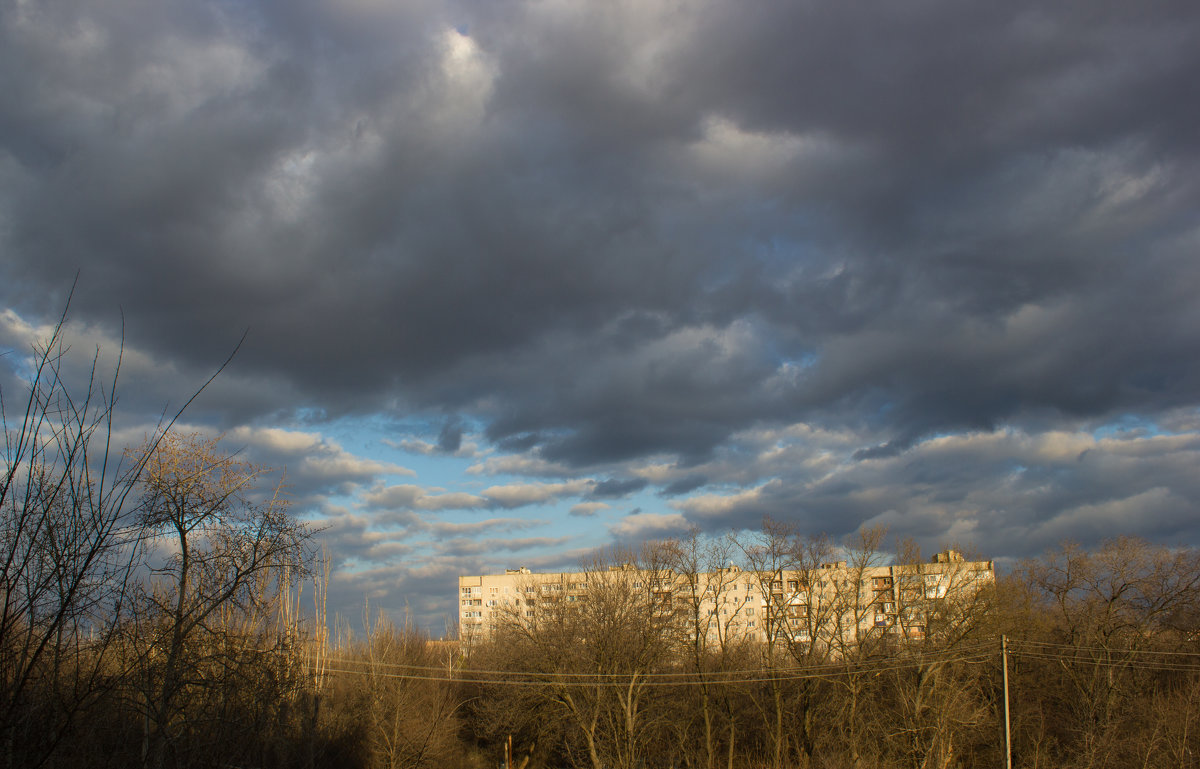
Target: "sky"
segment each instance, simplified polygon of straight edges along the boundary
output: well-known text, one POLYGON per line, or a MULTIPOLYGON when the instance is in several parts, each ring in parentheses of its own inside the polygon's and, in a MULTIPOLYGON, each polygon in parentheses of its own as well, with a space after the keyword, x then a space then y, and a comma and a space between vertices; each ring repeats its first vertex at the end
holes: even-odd
POLYGON ((123 339, 118 437, 133 444, 195 391, 247 335, 233 360, 182 416, 182 428, 223 435, 225 447, 284 472, 294 512, 315 527, 331 562, 330 610, 346 617, 407 611, 438 635, 455 616, 456 577, 515 567, 568 570, 598 548, 684 534, 754 531, 766 516, 836 538, 878 524, 931 550, 956 542, 1006 564, 1071 540, 1090 546, 1123 533, 1170 545, 1200 545, 1200 9, 1194 2, 752 2, 725 0, 57 0, 0 0, 0 386, 17 393, 29 344, 47 333, 78 276, 69 316, 73 350, 111 365, 123 339))

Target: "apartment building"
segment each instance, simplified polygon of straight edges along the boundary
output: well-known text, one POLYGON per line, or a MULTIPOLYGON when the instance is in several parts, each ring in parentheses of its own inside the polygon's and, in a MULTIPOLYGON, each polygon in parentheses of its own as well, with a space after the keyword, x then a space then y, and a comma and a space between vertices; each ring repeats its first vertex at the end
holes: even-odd
POLYGON ((993 561, 968 561, 954 550, 937 553, 929 562, 885 566, 837 561, 800 568, 780 568, 773 571, 744 570, 735 565, 714 571, 688 574, 667 568, 639 568, 628 564, 585 572, 535 573, 523 567, 500 574, 459 577, 460 638, 469 641, 485 637, 501 622, 535 623, 548 606, 568 606, 589 600, 589 589, 626 590, 645 598, 645 607, 659 620, 670 620, 683 638, 716 644, 747 640, 821 644, 832 647, 874 635, 921 639, 935 625, 969 609, 995 577, 993 561))
POLYGON ((524 567, 515 569, 506 569, 504 574, 459 577, 460 638, 468 640, 489 632, 500 618, 534 618, 540 601, 556 599, 572 602, 586 599, 587 573, 534 573, 524 567))

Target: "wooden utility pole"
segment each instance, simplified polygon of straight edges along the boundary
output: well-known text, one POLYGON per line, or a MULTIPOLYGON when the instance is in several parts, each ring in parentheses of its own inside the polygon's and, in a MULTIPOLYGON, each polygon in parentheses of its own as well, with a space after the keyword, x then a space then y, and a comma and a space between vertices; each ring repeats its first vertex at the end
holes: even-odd
POLYGON ((1007 635, 1002 635, 1002 657, 1003 679, 1004 711, 1005 745, 1005 769, 1012 769, 1012 755, 1009 698, 1007 635))

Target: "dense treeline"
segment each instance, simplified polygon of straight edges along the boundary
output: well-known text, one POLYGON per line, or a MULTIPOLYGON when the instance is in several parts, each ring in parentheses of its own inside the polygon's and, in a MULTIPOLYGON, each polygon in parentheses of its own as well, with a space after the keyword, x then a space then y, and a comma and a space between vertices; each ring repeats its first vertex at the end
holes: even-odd
POLYGON ((222 452, 216 441, 160 430, 136 453, 109 456, 113 388, 96 387, 72 399, 59 377, 63 354, 56 335, 40 353, 23 417, 7 420, 0 492, 0 764, 10 767, 495 767, 509 754, 513 767, 690 767, 1003 767, 1005 758, 1005 704, 1001 641, 1005 637, 1014 767, 1192 767, 1200 763, 1200 553, 1118 538, 1091 552, 1068 544, 994 581, 954 583, 965 571, 893 610, 921 632, 896 632, 864 619, 874 611, 865 577, 873 566, 922 562, 911 544, 886 548, 882 531, 862 531, 837 546, 769 522, 752 536, 655 542, 635 554, 618 552, 585 567, 586 601, 538 591, 509 606, 488 636, 436 643, 410 624, 373 620, 361 634, 327 638, 322 604, 325 576, 308 531, 262 483, 264 471, 222 452), (737 631, 750 601, 713 611, 714 596, 749 574, 768 581, 786 574, 833 597, 804 610, 755 617, 784 627, 761 642, 737 631), (647 579, 672 574, 669 606, 647 579), (820 563, 846 560, 836 579, 820 563))
MULTIPOLYGON (((465 686, 466 732, 491 755, 501 755, 511 734, 517 760, 532 766, 641 767, 951 767, 1005 765, 1004 694, 1001 639, 1007 636, 1013 766, 1022 767, 1196 767, 1200 740, 1200 553, 1160 547, 1133 539, 1114 539, 1092 553, 1069 545, 1023 565, 984 589, 921 595, 927 630, 919 639, 867 625, 861 632, 829 631, 822 643, 820 627, 837 627, 828 617, 809 611, 803 641, 748 642, 712 626, 722 615, 674 614, 667 622, 653 600, 638 601, 633 578, 599 564, 587 573, 588 591, 598 594, 579 607, 539 597, 534 613, 523 607, 488 640, 472 644, 466 661, 474 683, 465 686)), ((739 543, 668 542, 648 546, 636 566, 704 571, 726 562, 731 549, 752 566, 806 572, 829 553, 829 546, 770 525, 754 541, 739 543), (693 558, 698 549, 708 549, 709 559, 693 558)), ((856 570, 887 562, 916 563, 914 550, 879 551, 880 532, 864 532, 845 543, 851 584, 856 570)))

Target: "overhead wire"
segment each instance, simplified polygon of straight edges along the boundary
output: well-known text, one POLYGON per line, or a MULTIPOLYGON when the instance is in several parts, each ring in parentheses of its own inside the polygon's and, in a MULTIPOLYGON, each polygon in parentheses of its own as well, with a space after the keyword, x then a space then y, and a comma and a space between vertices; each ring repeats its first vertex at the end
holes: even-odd
MULTIPOLYGON (((731 671, 740 675, 736 678, 705 678, 693 671, 670 672, 671 679, 656 678, 651 675, 633 672, 608 674, 568 673, 557 674, 538 672, 533 676, 526 671, 479 671, 465 668, 456 673, 444 667, 436 674, 426 666, 418 673, 403 673, 380 670, 367 661, 364 669, 351 667, 334 667, 351 661, 342 659, 327 659, 326 672, 380 677, 404 680, 450 682, 489 685, 532 686, 552 685, 557 688, 627 687, 633 683, 643 687, 669 687, 711 685, 740 685, 785 680, 806 680, 858 675, 874 675, 919 667, 931 663, 929 658, 895 660, 888 663, 859 666, 840 665, 838 670, 802 668, 731 671)), ((995 652, 990 650, 937 658, 936 662, 943 664, 980 662, 992 658, 995 652)), ((353 664, 363 666, 364 660, 353 664)))
MULTIPOLYGON (((889 662, 897 657, 890 657, 885 660, 870 658, 854 662, 841 661, 815 664, 782 666, 769 668, 777 673, 824 671, 839 672, 855 664, 865 666, 880 662, 889 662)), ((585 677, 594 678, 600 676, 627 677, 628 673, 619 672, 605 673, 600 672, 588 673, 548 671, 515 671, 499 669, 465 668, 479 674, 496 675, 512 675, 517 673, 531 677, 585 677)), ((931 664, 944 661, 945 657, 974 652, 993 652, 995 644, 979 643, 960 647, 933 654, 907 655, 907 664, 931 664)), ((709 676, 734 676, 759 673, 765 668, 756 667, 728 670, 698 671, 672 671, 648 672, 642 675, 649 677, 677 677, 681 675, 696 675, 702 673, 709 676)), ((438 671, 446 669, 444 665, 422 665, 376 660, 368 663, 377 666, 422 671, 438 671)), ((367 660, 343 657, 328 657, 329 661, 356 664, 361 664, 367 660)))
POLYGON ((1062 654, 1029 652, 1014 652, 1010 649, 1011 656, 1065 663, 1069 663, 1073 666, 1082 666, 1160 671, 1177 672, 1200 672, 1200 664, 1190 664, 1178 662, 1160 661, 1116 660, 1081 659, 1062 654))
MULTIPOLYGON (((996 659, 995 642, 981 642, 931 654, 771 668, 763 667, 713 671, 680 670, 676 671, 577 672, 573 671, 506 670, 464 667, 423 665, 339 656, 325 656, 325 673, 370 676, 416 681, 449 682, 464 684, 568 688, 625 687, 671 687, 713 685, 744 685, 783 680, 829 679, 851 676, 872 676, 930 665, 974 664, 996 659)), ((1035 641, 1009 639, 1009 654, 1015 657, 1074 664, 1170 672, 1200 672, 1200 661, 1194 664, 1187 660, 1200 659, 1200 653, 1141 649, 1110 649, 1035 641), (1113 660, 1079 657, 1078 652, 1112 652, 1127 656, 1113 660)))
MULTIPOLYGON (((768 668, 778 674, 789 674, 797 672, 837 673, 853 667, 865 668, 896 659, 892 657, 886 660, 868 659, 855 662, 833 662, 811 665, 797 665, 768 668)), ((584 677, 591 678, 602 677, 627 678, 629 674, 624 672, 593 672, 589 673, 528 670, 524 671, 472 668, 462 668, 481 675, 511 675, 518 674, 530 677, 584 677)), ((729 670, 695 671, 668 671, 648 672, 641 675, 650 678, 669 678, 687 675, 724 676, 735 676, 759 673, 766 668, 757 667, 729 670)), ((446 669, 441 665, 419 665, 378 660, 371 661, 345 657, 328 657, 328 661, 344 664, 369 664, 374 666, 419 671, 438 671, 446 669)), ((936 664, 947 661, 946 654, 903 657, 906 665, 936 664)), ((989 645, 973 645, 955 649, 951 656, 969 652, 993 653, 989 645)))
POLYGON ((1119 648, 1095 646, 1086 646, 1058 643, 1044 642, 1009 638, 1010 648, 1021 645, 1077 651, 1096 652, 1137 655, 1142 654, 1200 658, 1200 652, 1149 649, 1141 648, 1119 648))

